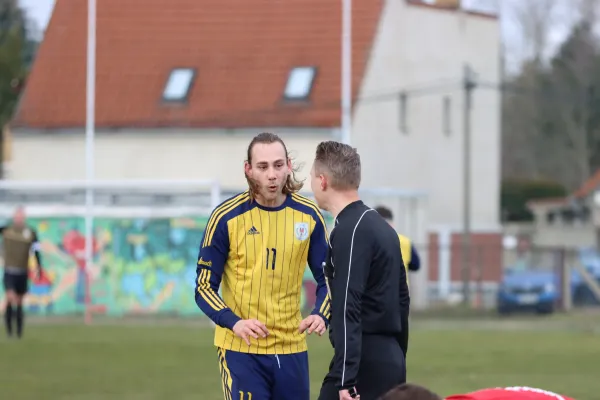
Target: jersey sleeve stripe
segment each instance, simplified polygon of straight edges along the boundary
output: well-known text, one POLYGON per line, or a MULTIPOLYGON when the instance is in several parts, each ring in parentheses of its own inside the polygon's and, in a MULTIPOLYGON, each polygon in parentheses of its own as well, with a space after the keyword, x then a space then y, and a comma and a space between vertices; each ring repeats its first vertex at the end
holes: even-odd
POLYGON ((212 272, 210 270, 206 269, 205 270, 204 282, 203 284, 206 291, 206 293, 215 303, 221 309, 227 308, 227 306, 224 302, 215 292, 210 286, 210 280, 212 272))
POLYGON ((213 299, 208 296, 207 294, 207 290, 205 282, 206 271, 208 271, 206 269, 202 269, 199 275, 197 283, 198 283, 198 287, 197 291, 202 297, 214 310, 219 311, 223 308, 218 306, 214 303, 213 299))
POLYGON ((210 271, 203 268, 198 279, 198 292, 207 303, 216 311, 220 311, 225 308, 222 302, 218 300, 215 294, 213 293, 209 283, 210 271))
MULTIPOLYGON (((246 191, 226 201, 214 209, 208 221, 206 228, 207 233, 218 221, 218 218, 222 210, 226 208, 233 203, 244 197, 248 195, 248 192, 246 191)), ((207 247, 205 245, 207 237, 205 235, 204 241, 202 247, 207 247)))
POLYGON ((319 218, 322 224, 326 234, 325 235, 326 240, 328 241, 328 236, 326 230, 327 230, 325 222, 323 217, 318 207, 311 201, 310 200, 299 195, 294 193, 293 195, 292 193, 292 198, 299 203, 304 205, 312 209, 316 214, 319 218))
POLYGON ((225 208, 221 208, 215 218, 212 224, 205 235, 203 247, 207 247, 211 245, 212 239, 217 226, 223 216, 240 205, 247 201, 249 197, 247 193, 246 193, 240 197, 234 202, 230 204, 225 208))
POLYGON ((332 303, 328 302, 327 306, 322 314, 326 318, 329 320, 331 315, 330 314, 331 308, 331 304, 332 303))
POLYGON ((205 285, 209 287, 206 291, 207 296, 211 298, 215 303, 218 307, 217 308, 219 311, 223 309, 228 308, 227 306, 219 296, 210 288, 210 284, 208 283, 210 278, 210 271, 208 271, 207 274, 207 279, 206 277, 207 282, 205 285))
POLYGON ((323 314, 324 316, 325 310, 330 300, 329 294, 328 292, 320 308, 319 313, 323 314))
POLYGON ((328 293, 320 309, 319 313, 326 317, 328 319, 330 319, 330 313, 331 303, 330 298, 328 293))

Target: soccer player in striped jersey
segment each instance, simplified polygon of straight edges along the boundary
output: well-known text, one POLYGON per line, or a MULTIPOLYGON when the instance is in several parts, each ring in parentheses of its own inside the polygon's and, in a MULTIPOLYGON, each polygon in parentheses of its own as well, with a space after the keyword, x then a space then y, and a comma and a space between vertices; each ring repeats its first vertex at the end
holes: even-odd
POLYGON ((327 328, 330 310, 330 302, 323 271, 323 266, 328 246, 325 222, 315 203, 297 193, 303 184, 297 180, 285 143, 274 133, 261 133, 250 142, 244 167, 250 189, 231 198, 215 208, 209 219, 199 251, 197 266, 196 302, 200 308, 216 325, 214 343, 217 348, 225 400, 307 400, 310 398, 306 333, 324 334, 327 328), (307 318, 302 319, 300 307, 303 277, 307 262, 317 283, 315 308, 307 318), (222 298, 218 293, 222 288, 222 298))

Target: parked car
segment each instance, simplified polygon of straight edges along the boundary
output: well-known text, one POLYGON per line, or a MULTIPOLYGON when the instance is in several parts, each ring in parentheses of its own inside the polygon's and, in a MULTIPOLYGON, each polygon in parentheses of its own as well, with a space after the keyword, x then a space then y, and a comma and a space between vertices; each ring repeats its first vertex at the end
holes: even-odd
MULTIPOLYGON (((561 290, 561 277, 557 272, 549 268, 544 268, 528 266, 524 267, 522 265, 518 268, 512 267, 506 269, 497 294, 497 309, 500 314, 505 314, 520 311, 534 311, 541 314, 552 313, 560 298, 561 290)), ((572 304, 576 306, 599 306, 600 302, 589 288, 577 268, 571 268, 571 275, 570 280, 572 300, 572 304)), ((600 253, 594 249, 585 248, 579 251, 579 260, 589 273, 600 285, 600 253)))
POLYGON ((533 269, 519 270, 507 268, 497 294, 497 308, 499 313, 506 314, 517 311, 534 311, 538 313, 548 314, 553 312, 559 295, 558 286, 558 276, 552 271, 546 271, 539 269, 533 269))

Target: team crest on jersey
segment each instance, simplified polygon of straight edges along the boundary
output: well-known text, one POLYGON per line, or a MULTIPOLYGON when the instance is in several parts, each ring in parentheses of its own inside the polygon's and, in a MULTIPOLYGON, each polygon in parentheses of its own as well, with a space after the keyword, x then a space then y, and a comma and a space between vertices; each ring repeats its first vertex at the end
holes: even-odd
POLYGON ((31 231, 28 229, 23 230, 23 234, 22 232, 24 238, 28 240, 31 238, 31 231))
POLYGON ((308 223, 303 222, 299 222, 295 224, 295 235, 298 240, 302 241, 307 239, 309 234, 309 230, 308 223))

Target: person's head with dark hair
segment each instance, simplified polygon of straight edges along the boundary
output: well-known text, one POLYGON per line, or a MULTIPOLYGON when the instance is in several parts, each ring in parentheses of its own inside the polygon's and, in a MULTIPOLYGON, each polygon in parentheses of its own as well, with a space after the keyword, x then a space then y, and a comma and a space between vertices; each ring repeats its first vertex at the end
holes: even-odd
POLYGON ((392 224, 393 220, 393 214, 391 210, 385 206, 382 205, 375 207, 375 211, 377 211, 381 217, 387 221, 388 223, 392 224))
POLYGON ((250 195, 252 199, 260 198, 261 202, 266 203, 265 206, 272 206, 282 194, 287 195, 298 192, 303 187, 303 182, 297 179, 295 175, 297 169, 293 164, 284 142, 279 136, 273 133, 265 132, 259 134, 253 138, 248 147, 247 152, 247 158, 244 165, 244 171, 249 187, 250 195))
POLYGON ((311 172, 311 186, 315 199, 320 207, 328 211, 333 212, 336 207, 336 203, 347 203, 358 198, 358 191, 361 180, 361 163, 360 156, 356 149, 346 144, 334 141, 324 141, 317 146, 314 163, 311 172))
POLYGON ((414 384, 406 383, 393 388, 389 391, 379 398, 378 400, 445 400, 440 396, 426 388, 422 386, 414 384))

